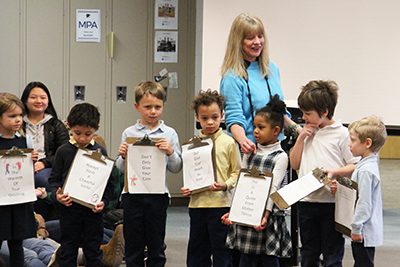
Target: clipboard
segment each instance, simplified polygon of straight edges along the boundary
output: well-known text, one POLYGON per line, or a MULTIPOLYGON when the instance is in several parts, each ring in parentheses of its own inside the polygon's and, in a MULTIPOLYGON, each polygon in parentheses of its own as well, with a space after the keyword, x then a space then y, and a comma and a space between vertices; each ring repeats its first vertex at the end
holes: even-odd
MULTIPOLYGON (((100 149, 96 149, 98 150, 94 151, 90 154, 87 153, 82 156, 84 156, 90 158, 103 164, 107 165, 106 161, 104 160, 106 157, 101 153, 100 149)), ((110 161, 111 159, 108 158, 110 161)))
MULTIPOLYGON (((166 157, 161 151, 156 155, 160 158, 162 154, 162 160, 165 162, 162 166, 163 171, 157 172, 153 172, 157 174, 157 180, 161 180, 162 184, 159 184, 158 181, 153 181, 153 183, 149 177, 144 177, 144 172, 139 171, 136 173, 134 172, 132 177, 130 177, 130 170, 132 170, 136 167, 141 164, 141 169, 145 168, 143 165, 144 160, 136 162, 130 160, 129 151, 129 146, 128 149, 128 153, 125 162, 124 190, 129 193, 140 194, 144 193, 155 194, 165 193, 165 189, 166 171, 165 173, 166 157), (135 188, 142 188, 140 189, 136 189, 131 191, 139 190, 136 192, 130 192, 129 188, 131 182, 131 187, 135 186, 135 188), (156 183, 157 187, 154 191, 153 188, 147 188, 154 186, 156 183), (131 169, 128 167, 131 166, 131 169)), ((127 137, 126 140, 127 143, 132 146, 141 146, 156 147, 156 142, 163 138, 150 138, 146 133, 142 138, 134 137, 127 137)), ((153 173, 152 169, 155 167, 157 168, 161 166, 155 166, 151 166, 147 172, 150 173, 150 177, 153 173)))
POLYGON ((204 137, 194 136, 182 145, 183 173, 184 187, 189 188, 192 192, 194 194, 210 189, 209 188, 216 179, 216 173, 215 150, 214 141, 209 137, 204 137), (212 146, 210 155, 203 155, 209 151, 204 151, 206 146, 212 146), (206 162, 200 161, 200 155, 208 158, 205 158, 206 162), (198 152, 194 152, 195 149, 198 152))
POLYGON ((132 137, 127 137, 126 140, 127 143, 130 144, 142 146, 154 146, 156 142, 162 139, 163 138, 151 138, 146 134, 142 137, 144 138, 132 137))
MULTIPOLYGON (((147 134, 145 134, 143 138, 133 137, 127 137, 125 141, 129 144, 141 146, 155 146, 156 141, 160 139, 161 138, 151 138, 151 140, 147 134)), ((128 185, 128 179, 127 160, 125 160, 125 164, 124 187, 124 191, 129 192, 128 185)))
POLYGON ((7 150, 0 150, 0 171, 2 174, 0 184, 0 190, 2 193, 0 196, 0 206, 26 203, 36 201, 36 196, 34 184, 34 171, 33 162, 29 154, 34 150, 32 149, 22 149, 15 147, 13 147, 7 150))
POLYGON ((94 150, 89 150, 82 148, 78 148, 62 188, 62 193, 67 192, 73 202, 74 202, 92 209, 102 198, 114 165, 114 160, 103 155, 100 151, 100 149, 94 150), (86 165, 81 166, 82 162, 78 161, 80 156, 90 159, 90 161, 100 164, 98 173, 88 171, 89 167, 85 166, 86 165), (89 195, 76 191, 75 187, 78 183, 82 182, 81 186, 90 184, 92 188, 85 187, 90 193, 89 195), (82 176, 90 173, 97 176, 96 177, 82 176), (99 175, 100 174, 103 180, 98 183, 99 175), (71 178, 73 174, 75 178, 71 178))
POLYGON ((0 150, 0 156, 1 158, 14 157, 27 157, 26 153, 30 153, 34 150, 31 148, 23 148, 23 149, 13 146, 13 147, 7 150, 0 150))
POLYGON ((336 201, 335 210, 335 230, 351 238, 351 225, 355 209, 356 204, 358 197, 358 184, 350 179, 345 177, 339 177, 337 180, 338 184, 337 191, 335 195, 335 203, 336 201))
POLYGON ((198 136, 194 136, 187 141, 188 142, 183 143, 183 145, 191 144, 188 148, 189 150, 194 149, 200 147, 209 145, 209 143, 204 141, 206 139, 212 139, 210 138, 203 138, 198 136))
POLYGON ((250 169, 241 169, 233 196, 230 209, 229 218, 231 221, 241 225, 250 226, 260 225, 264 216, 267 203, 270 194, 273 176, 272 173, 264 172, 266 173, 262 173, 254 166, 250 169))
POLYGON ((283 210, 288 208, 308 195, 322 187, 330 183, 330 180, 322 169, 316 167, 313 171, 302 177, 290 183, 284 187, 271 194, 271 198, 279 209, 283 210), (302 183, 306 177, 309 178, 310 176, 314 177, 318 182, 320 184, 314 184, 314 187, 307 188, 304 190, 300 191, 301 188, 303 188, 302 183), (290 195, 293 193, 294 196, 290 195))

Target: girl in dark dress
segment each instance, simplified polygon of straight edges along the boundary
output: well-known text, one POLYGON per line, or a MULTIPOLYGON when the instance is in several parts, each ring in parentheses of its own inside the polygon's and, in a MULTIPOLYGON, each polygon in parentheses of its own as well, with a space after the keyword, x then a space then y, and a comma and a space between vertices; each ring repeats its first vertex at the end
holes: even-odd
MULTIPOLYGON (((22 243, 23 239, 34 237, 36 232, 36 228, 32 203, 21 203, 23 204, 5 205, 0 205, 0 214, 1 218, 0 223, 0 244, 2 244, 3 240, 7 240, 10 253, 10 266, 17 267, 23 267, 24 263, 24 256, 22 243)), ((24 110, 23 103, 16 96, 9 93, 0 93, 0 149, 9 149, 13 147, 22 148, 26 148, 27 144, 26 139, 20 133, 22 125, 22 118, 24 110)), ((32 152, 32 159, 36 160, 38 156, 37 152, 32 152)))

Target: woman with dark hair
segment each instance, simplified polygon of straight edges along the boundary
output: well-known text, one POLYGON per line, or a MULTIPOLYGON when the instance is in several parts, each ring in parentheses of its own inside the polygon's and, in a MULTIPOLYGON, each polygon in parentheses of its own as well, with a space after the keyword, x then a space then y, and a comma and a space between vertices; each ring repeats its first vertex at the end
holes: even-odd
MULTIPOLYGON (((51 99, 50 93, 45 84, 35 81, 29 83, 25 88, 22 94, 21 99, 25 107, 26 113, 23 119, 24 121, 24 129, 27 136, 32 142, 29 146, 39 152, 39 160, 34 164, 35 176, 35 187, 43 187, 48 189, 48 179, 51 173, 51 169, 57 148, 69 140, 69 133, 62 121, 59 120, 51 99)), ((46 218, 47 215, 47 209, 42 209, 47 206, 38 202, 35 204, 37 208, 36 211, 46 218), (38 206, 44 206, 41 208, 38 206)))

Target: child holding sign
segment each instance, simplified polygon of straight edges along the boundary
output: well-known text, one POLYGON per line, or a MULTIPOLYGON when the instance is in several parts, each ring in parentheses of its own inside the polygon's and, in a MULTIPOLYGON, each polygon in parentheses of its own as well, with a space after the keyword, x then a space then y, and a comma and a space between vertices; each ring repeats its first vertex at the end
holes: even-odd
MULTIPOLYGON (((127 266, 143 266, 145 258, 144 251, 147 246, 148 256, 146 262, 146 266, 164 266, 166 261, 164 240, 165 236, 167 212, 169 201, 169 196, 167 187, 163 184, 163 193, 130 193, 125 190, 122 194, 122 202, 124 211, 123 218, 124 222, 125 252, 125 259, 127 266)), ((118 168, 123 172, 125 171, 124 165, 128 150, 127 137, 133 137, 142 138, 146 135, 150 138, 159 138, 154 145, 165 154, 167 164, 164 169, 175 173, 180 171, 182 167, 182 162, 180 146, 178 136, 175 130, 164 123, 160 118, 161 117, 166 99, 166 93, 161 84, 150 81, 139 83, 135 88, 135 108, 140 115, 140 119, 134 125, 127 128, 122 134, 122 143, 119 148, 120 157, 118 158, 116 163, 118 168)))
MULTIPOLYGON (((3 240, 7 240, 8 245, 10 252, 10 266, 24 266, 24 255, 22 241, 27 238, 34 237, 36 233, 36 228, 33 210, 33 203, 27 203, 10 205, 0 205, 0 212, 1 216, 0 225, 0 247, 3 240)), ((22 148, 27 148, 27 141, 20 133, 21 128, 23 121, 24 105, 16 96, 9 93, 0 93, 0 149, 9 149, 13 147, 22 148)), ((32 152, 32 159, 37 160, 38 156, 37 152, 32 152)))
POLYGON ((86 261, 86 266, 102 266, 101 262, 102 254, 100 247, 103 235, 103 228, 102 211, 113 193, 114 187, 113 182, 109 178, 102 200, 92 209, 72 201, 71 197, 67 193, 63 193, 61 189, 65 182, 73 162, 75 156, 79 148, 84 148, 88 150, 100 150, 103 155, 107 155, 106 150, 94 141, 93 138, 99 126, 100 114, 96 107, 88 103, 82 103, 74 106, 71 110, 67 118, 67 122, 70 129, 71 135, 70 141, 57 149, 49 182, 51 190, 49 196, 54 202, 55 198, 59 203, 61 239, 60 255, 57 259, 57 263, 61 266, 76 266, 78 252, 78 248, 82 246, 86 261))
POLYGON ((352 223, 352 230, 351 234, 352 242, 351 244, 353 256, 355 262, 354 266, 374 266, 375 247, 383 244, 383 223, 381 187, 381 179, 379 171, 379 159, 378 152, 384 144, 387 136, 385 125, 377 116, 370 116, 354 122, 349 125, 350 140, 350 150, 354 156, 361 156, 362 159, 357 163, 356 168, 352 175, 351 179, 358 184, 358 198, 352 223))
MULTIPOLYGON (((284 216, 284 212, 275 207, 272 200, 268 198, 265 214, 260 225, 252 227, 234 224, 228 219, 228 213, 222 217, 222 222, 226 224, 231 224, 227 239, 227 244, 229 248, 240 251, 240 258, 239 267, 263 265, 261 266, 279 266, 279 262, 278 257, 290 257, 291 253, 291 240, 289 232, 284 216)), ((281 147, 278 137, 283 127, 284 117, 286 105, 279 98, 276 94, 267 105, 267 106, 257 111, 254 120, 254 136, 257 142, 257 149, 256 154, 245 154, 243 160, 242 165, 248 169, 255 167, 261 172, 271 172, 273 175, 271 193, 279 189, 287 173, 288 157, 281 147)))
POLYGON ((190 196, 189 210, 190 220, 190 233, 187 256, 187 266, 231 266, 232 263, 230 251, 225 247, 225 243, 228 227, 220 223, 220 219, 222 215, 229 211, 230 201, 230 190, 235 186, 240 168, 239 151, 233 138, 223 132, 220 126, 223 116, 224 98, 215 91, 209 90, 200 92, 200 93, 193 102, 193 107, 196 117, 202 128, 201 133, 201 137, 211 137, 214 143, 216 167, 216 180, 209 190, 204 191, 194 194, 187 188, 181 188, 181 191, 184 196, 190 196))
POLYGON ((318 266, 322 253, 325 266, 342 266, 345 242, 341 233, 336 231, 334 218, 335 210, 335 198, 333 194, 336 190, 336 177, 349 177, 355 168, 358 158, 353 156, 349 148, 349 134, 346 128, 340 122, 335 120, 334 114, 338 99, 338 85, 335 81, 313 80, 302 87, 298 100, 298 105, 303 114, 305 124, 290 152, 290 162, 293 169, 298 171, 298 176, 302 177, 316 168, 323 168, 331 182, 330 186, 325 186, 310 194, 304 198, 298 203, 300 236, 301 240, 301 267, 307 267, 318 266))

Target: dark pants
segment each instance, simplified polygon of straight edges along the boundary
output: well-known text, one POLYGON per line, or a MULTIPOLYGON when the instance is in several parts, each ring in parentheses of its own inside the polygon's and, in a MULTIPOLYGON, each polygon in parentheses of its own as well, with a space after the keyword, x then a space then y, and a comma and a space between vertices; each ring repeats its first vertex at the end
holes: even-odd
POLYGON ((81 247, 85 256, 87 267, 96 267, 101 266, 102 253, 100 247, 103 235, 103 230, 102 213, 95 213, 90 209, 79 205, 74 202, 72 207, 62 207, 60 210, 60 222, 61 238, 60 257, 57 258, 57 261, 61 267, 65 267, 76 266, 78 251, 79 247, 81 247))
POLYGON ((221 218, 225 213, 229 212, 229 208, 189 208, 190 222, 190 234, 187 255, 187 266, 190 267, 208 267, 206 266, 228 267, 232 266, 231 251, 225 247, 226 238, 229 227, 221 223, 221 218))
POLYGON ((321 203, 299 202, 299 220, 301 244, 301 267, 318 267, 319 266, 321 252, 324 260, 324 266, 329 267, 335 267, 342 266, 342 261, 344 253, 344 239, 341 234, 335 230, 334 216, 335 208, 335 203, 321 203))
MULTIPOLYGON (((8 240, 7 242, 9 254, 9 260, 10 266, 20 267, 24 267, 24 260, 23 241, 21 240, 8 240)), ((0 242, 0 250, 3 242, 1 239, 0 242)), ((0 266, 2 266, 1 263, 0 266)))
POLYGON ((239 267, 280 267, 278 257, 264 254, 251 254, 241 253, 240 256, 240 260, 239 267))
MULTIPOLYGON (((51 220, 46 222, 46 229, 49 233, 49 237, 55 241, 59 243, 61 243, 61 238, 60 221, 58 220, 51 220)), ((101 244, 107 244, 111 239, 114 233, 114 231, 106 228, 103 228, 103 236, 101 244)))
POLYGON ((167 194, 130 194, 126 193, 122 195, 122 202, 124 211, 123 218, 125 227, 123 228, 125 240, 125 259, 127 267, 131 267, 144 266, 144 250, 147 246, 147 256, 146 267, 158 267, 164 266, 166 262, 165 249, 165 242, 164 244, 166 226, 167 210, 169 202, 169 198, 167 194))
POLYGON ((360 243, 352 242, 351 244, 353 257, 355 262, 353 267, 374 267, 374 263, 375 247, 364 247, 364 243, 360 243))
POLYGON ((45 168, 39 171, 40 172, 35 173, 34 177, 35 181, 35 187, 45 187, 48 191, 51 189, 49 185, 48 178, 50 177, 52 170, 52 168, 45 168))

